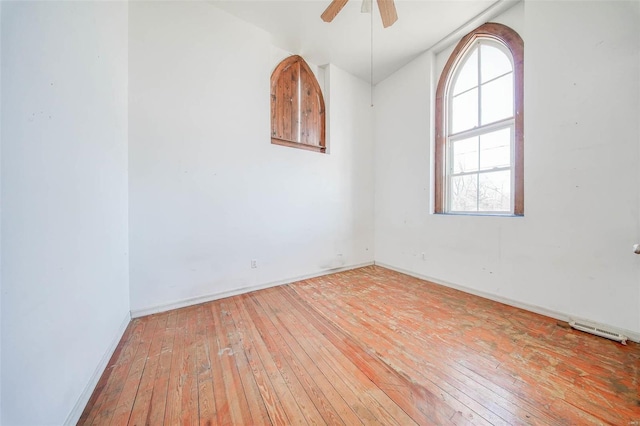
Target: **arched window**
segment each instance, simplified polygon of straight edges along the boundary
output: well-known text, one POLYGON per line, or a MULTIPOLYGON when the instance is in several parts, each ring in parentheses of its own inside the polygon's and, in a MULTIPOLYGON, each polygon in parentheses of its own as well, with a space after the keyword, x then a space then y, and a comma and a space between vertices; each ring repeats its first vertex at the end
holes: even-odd
POLYGON ((271 78, 271 140, 273 144, 305 149, 324 153, 326 149, 325 138, 325 105, 320 87, 312 71, 302 57, 296 55, 284 59, 273 72, 271 78))
POLYGON ((435 213, 518 215, 524 215, 523 146, 523 40, 514 30, 501 24, 487 23, 468 34, 457 45, 446 64, 439 81, 436 94, 435 195, 435 213))

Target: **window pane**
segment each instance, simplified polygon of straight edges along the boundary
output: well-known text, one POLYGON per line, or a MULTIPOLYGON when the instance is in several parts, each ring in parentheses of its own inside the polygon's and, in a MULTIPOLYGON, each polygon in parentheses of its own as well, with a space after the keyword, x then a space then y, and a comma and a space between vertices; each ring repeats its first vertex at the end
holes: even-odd
POLYGON ((513 72, 496 80, 481 86, 482 93, 481 96, 481 113, 482 117, 481 121, 482 125, 488 124, 503 119, 508 118, 513 116, 514 103, 513 96, 513 72))
POLYGON ((453 174, 477 171, 478 169, 478 137, 472 137, 474 138, 465 139, 453 142, 452 164, 453 174))
POLYGON ((451 211, 468 212, 477 211, 477 178, 479 177, 475 174, 471 175, 455 176, 451 178, 450 193, 450 201, 451 211))
POLYGON ((470 56, 467 59, 464 63, 456 79, 453 91, 454 96, 455 95, 475 87, 478 86, 478 50, 476 47, 470 56))
POLYGON ((476 88, 453 98, 452 113, 452 128, 451 133, 455 133, 473 128, 478 125, 478 89, 476 88))
POLYGON ((480 137, 480 170, 486 170, 498 167, 509 167, 511 163, 511 128, 508 128, 482 135, 480 137))
POLYGON ((496 47, 490 45, 482 44, 480 48, 481 50, 481 82, 484 83, 499 76, 512 71, 512 65, 510 59, 503 51, 496 47))
POLYGON ((509 212, 511 209, 511 171, 499 171, 499 172, 480 173, 478 190, 479 208, 480 211, 498 211, 509 212))

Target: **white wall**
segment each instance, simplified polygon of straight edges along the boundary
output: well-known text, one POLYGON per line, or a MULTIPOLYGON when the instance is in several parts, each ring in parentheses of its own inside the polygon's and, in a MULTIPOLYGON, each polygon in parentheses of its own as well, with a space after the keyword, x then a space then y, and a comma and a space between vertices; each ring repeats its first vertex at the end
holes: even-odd
MULTIPOLYGON (((2 339, 1 335, 2 325, 2 295, 3 291, 2 284, 2 226, 1 227, 2 219, 2 193, 1 189, 2 185, 2 169, 1 165, 2 163, 1 159, 2 147, 2 87, 2 32, 0 28, 0 424, 2 421, 2 385, 1 387, 2 379, 2 339)), ((2 22, 2 1, 0 1, 0 26, 2 22)))
POLYGON ((134 314, 183 301, 278 282, 343 266, 356 265, 373 261, 373 178, 371 110, 368 101, 368 85, 334 67, 328 68, 329 88, 325 101, 329 107, 329 156, 270 144, 270 114, 269 77, 280 54, 270 43, 270 35, 209 4, 194 2, 131 2, 129 12, 129 129, 130 259, 131 305, 134 314), (251 259, 257 259, 258 268, 251 269, 251 259))
POLYGON ((640 236, 640 218, 638 181, 640 134, 638 123, 639 107, 640 21, 637 2, 549 2, 527 1, 494 20, 516 28, 525 41, 525 218, 431 215, 432 88, 451 49, 438 56, 424 54, 376 87, 376 192, 375 215, 376 261, 399 269, 481 293, 573 317, 588 319, 640 334, 640 258, 632 253, 631 246, 640 236))
POLYGON ((123 2, 2 2, 2 165, 1 169, 2 217, 2 423, 8 425, 28 424, 32 425, 61 424, 67 420, 76 403, 91 390, 93 376, 128 317, 127 210, 127 4, 123 2))

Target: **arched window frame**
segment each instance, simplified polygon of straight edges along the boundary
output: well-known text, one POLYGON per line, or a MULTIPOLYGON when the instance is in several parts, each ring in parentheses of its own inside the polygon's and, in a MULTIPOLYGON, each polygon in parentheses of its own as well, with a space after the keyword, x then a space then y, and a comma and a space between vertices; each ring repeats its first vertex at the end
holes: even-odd
POLYGON ((322 91, 313 72, 301 56, 293 55, 280 62, 271 75, 271 142, 274 144, 325 153, 326 149, 326 129, 325 106, 322 91), (282 88, 291 82, 281 81, 289 70, 297 71, 298 79, 296 83, 297 94, 289 100, 291 106, 288 110, 283 103, 287 101, 282 98, 282 88), (305 84, 308 91, 306 96, 302 91, 305 84), (313 136, 313 143, 310 143, 310 131, 313 136), (295 135, 286 135, 287 131, 295 135), (297 114, 291 113, 296 110, 297 114))
POLYGON ((446 170, 447 164, 449 113, 449 92, 452 88, 457 69, 465 60, 469 51, 479 39, 493 40, 503 45, 510 53, 512 58, 514 78, 514 117, 513 174, 512 180, 513 188, 513 215, 520 216, 524 215, 524 157, 523 153, 524 137, 524 113, 523 90, 524 64, 524 43, 521 37, 512 29, 504 25, 496 23, 486 23, 471 32, 461 39, 450 56, 441 74, 436 91, 435 132, 435 201, 435 213, 446 213, 446 189, 447 181, 446 170))

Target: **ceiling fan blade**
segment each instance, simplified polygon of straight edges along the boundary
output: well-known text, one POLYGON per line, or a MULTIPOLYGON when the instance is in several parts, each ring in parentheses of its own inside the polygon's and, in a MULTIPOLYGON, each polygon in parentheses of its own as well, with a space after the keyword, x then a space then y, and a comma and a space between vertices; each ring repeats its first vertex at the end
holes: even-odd
POLYGON ((326 10, 322 13, 321 17, 323 21, 327 22, 331 22, 345 5, 348 0, 333 0, 326 10))
POLYGON ((378 7, 380 12, 384 29, 392 25, 396 22, 398 18, 394 2, 394 0, 377 0, 378 7))

